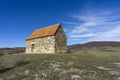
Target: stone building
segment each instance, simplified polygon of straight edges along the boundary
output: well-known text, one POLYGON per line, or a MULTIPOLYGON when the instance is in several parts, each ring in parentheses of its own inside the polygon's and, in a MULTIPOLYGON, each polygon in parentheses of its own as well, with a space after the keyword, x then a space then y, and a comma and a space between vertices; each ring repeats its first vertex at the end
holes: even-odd
POLYGON ((50 26, 40 29, 34 31, 26 40, 26 53, 65 53, 67 50, 66 40, 66 36, 63 29, 62 30, 61 24, 56 24, 51 26, 50 26))

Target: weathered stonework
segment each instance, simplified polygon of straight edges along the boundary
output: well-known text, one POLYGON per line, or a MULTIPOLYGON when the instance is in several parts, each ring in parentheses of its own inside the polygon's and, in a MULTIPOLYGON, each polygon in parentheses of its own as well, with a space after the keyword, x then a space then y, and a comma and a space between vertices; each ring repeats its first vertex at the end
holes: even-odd
POLYGON ((61 26, 61 24, 59 28, 58 26, 58 28, 54 35, 42 37, 28 40, 26 42, 26 53, 32 53, 30 54, 37 53, 63 53, 67 52, 66 40, 66 36, 61 26))
POLYGON ((63 53, 67 52, 67 48, 66 43, 67 45, 66 36, 62 28, 60 27, 56 34, 55 35, 55 43, 56 53, 63 53))
POLYGON ((54 38, 56 37, 52 36, 47 36, 49 37, 37 38, 39 39, 34 39, 27 41, 27 44, 26 53, 55 53, 55 39, 54 38), (34 43, 35 47, 33 50, 32 46, 34 43))

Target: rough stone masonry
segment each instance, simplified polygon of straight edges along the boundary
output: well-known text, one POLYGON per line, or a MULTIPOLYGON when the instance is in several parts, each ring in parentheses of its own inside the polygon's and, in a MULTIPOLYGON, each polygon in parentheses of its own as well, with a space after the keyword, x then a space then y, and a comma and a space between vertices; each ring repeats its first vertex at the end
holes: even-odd
POLYGON ((34 31, 26 40, 26 53, 32 53, 30 54, 41 53, 52 53, 50 54, 54 53, 52 54, 57 53, 66 53, 67 51, 67 46, 66 42, 67 44, 66 36, 62 27, 61 28, 61 24, 56 24, 51 26, 50 26, 40 29, 34 31))

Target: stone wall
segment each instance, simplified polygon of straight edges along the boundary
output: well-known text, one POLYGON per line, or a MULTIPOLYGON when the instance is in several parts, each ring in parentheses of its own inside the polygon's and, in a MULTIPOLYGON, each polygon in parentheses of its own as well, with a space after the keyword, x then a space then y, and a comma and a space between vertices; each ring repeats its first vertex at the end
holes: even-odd
POLYGON ((54 36, 50 36, 39 38, 26 41, 26 53, 32 53, 30 54, 41 53, 66 53, 67 51, 67 45, 66 36, 62 28, 63 27, 60 27, 54 36))
POLYGON ((62 30, 61 26, 55 35, 55 39, 56 39, 55 43, 56 53, 66 53, 67 51, 67 45, 66 36, 63 29, 62 30))
POLYGON ((28 40, 26 43, 26 53, 55 53, 55 37, 53 36, 47 36, 49 37, 45 37, 36 39, 28 40))

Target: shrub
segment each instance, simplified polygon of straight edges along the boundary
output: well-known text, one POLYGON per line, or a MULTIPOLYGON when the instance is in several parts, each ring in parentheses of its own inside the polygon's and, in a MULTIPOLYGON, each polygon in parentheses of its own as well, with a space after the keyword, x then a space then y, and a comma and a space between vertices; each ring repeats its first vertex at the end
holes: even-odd
POLYGON ((4 55, 4 53, 0 52, 0 56, 4 55))
POLYGON ((0 69, 2 69, 6 66, 5 65, 2 59, 0 59, 0 69))
POLYGON ((29 62, 29 59, 24 56, 20 56, 19 58, 15 60, 15 67, 18 66, 25 64, 29 62))

